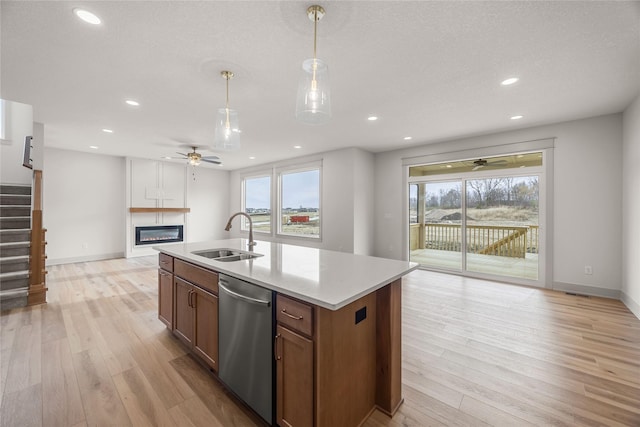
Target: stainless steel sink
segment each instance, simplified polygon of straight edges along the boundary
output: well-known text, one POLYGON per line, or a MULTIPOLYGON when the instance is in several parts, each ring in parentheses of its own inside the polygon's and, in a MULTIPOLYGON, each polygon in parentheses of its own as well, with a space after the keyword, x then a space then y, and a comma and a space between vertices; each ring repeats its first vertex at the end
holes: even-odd
POLYGON ((241 254, 235 255, 217 258, 213 258, 216 260, 222 262, 229 262, 242 260, 251 259, 261 256, 260 254, 249 254, 243 253, 241 254))
POLYGON ((233 249, 223 248, 217 248, 213 249, 210 249, 192 252, 192 254, 205 257, 211 259, 222 262, 228 262, 244 260, 251 259, 262 256, 262 254, 233 249))

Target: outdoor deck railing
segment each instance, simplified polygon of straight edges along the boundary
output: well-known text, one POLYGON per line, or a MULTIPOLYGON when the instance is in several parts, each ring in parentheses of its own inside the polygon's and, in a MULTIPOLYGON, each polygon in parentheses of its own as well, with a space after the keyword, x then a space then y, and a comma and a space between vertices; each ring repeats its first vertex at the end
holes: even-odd
MULTIPOLYGON (((539 236, 539 225, 512 226, 482 225, 466 225, 466 232, 467 252, 472 253, 524 258, 527 253, 538 254, 539 236)), ((461 251, 461 238, 462 230, 460 224, 438 223, 428 223, 426 224, 411 224, 411 250, 420 249, 433 249, 449 251, 461 251), (421 229, 424 229, 424 240, 421 239, 421 229)))

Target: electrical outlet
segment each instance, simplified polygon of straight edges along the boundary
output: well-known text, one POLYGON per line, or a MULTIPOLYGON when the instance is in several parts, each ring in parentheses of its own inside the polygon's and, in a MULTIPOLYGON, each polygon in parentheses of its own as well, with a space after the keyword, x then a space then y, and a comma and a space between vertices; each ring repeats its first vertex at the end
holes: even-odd
POLYGON ((592 266, 588 265, 585 265, 584 270, 584 274, 588 275, 592 275, 593 274, 592 270, 592 266))

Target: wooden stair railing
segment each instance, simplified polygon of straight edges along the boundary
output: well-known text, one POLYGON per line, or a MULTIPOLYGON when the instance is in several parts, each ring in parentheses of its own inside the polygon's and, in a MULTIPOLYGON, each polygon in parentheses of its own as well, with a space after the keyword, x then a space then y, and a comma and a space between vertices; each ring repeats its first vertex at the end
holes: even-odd
POLYGON ((27 301, 28 306, 46 303, 46 294, 47 290, 46 283, 46 276, 47 272, 45 267, 46 253, 45 249, 46 245, 45 237, 46 229, 43 228, 42 219, 42 170, 34 170, 32 223, 31 227, 30 248, 29 287, 27 301))
POLYGON ((507 254, 507 256, 524 258, 526 253, 526 240, 528 229, 526 228, 519 228, 505 237, 482 249, 477 253, 487 255, 498 255, 507 254), (518 241, 523 239, 522 243, 518 241))

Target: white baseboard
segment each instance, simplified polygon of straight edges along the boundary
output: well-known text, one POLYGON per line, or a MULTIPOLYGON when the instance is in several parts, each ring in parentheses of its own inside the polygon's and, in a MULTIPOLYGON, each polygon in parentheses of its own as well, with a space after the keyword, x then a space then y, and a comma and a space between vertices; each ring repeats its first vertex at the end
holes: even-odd
POLYGON ((561 291, 583 295, 586 295, 602 297, 620 300, 621 294, 620 296, 621 291, 617 289, 611 289, 582 285, 560 282, 553 282, 553 290, 561 291))
POLYGON ((640 305, 639 303, 635 301, 623 291, 621 291, 621 297, 620 299, 635 316, 639 319, 640 319, 640 305))
POLYGON ((103 260, 119 258, 124 258, 124 252, 120 252, 116 253, 106 254, 93 255, 78 257, 63 258, 55 259, 47 259, 46 266, 84 262, 96 261, 103 260))

